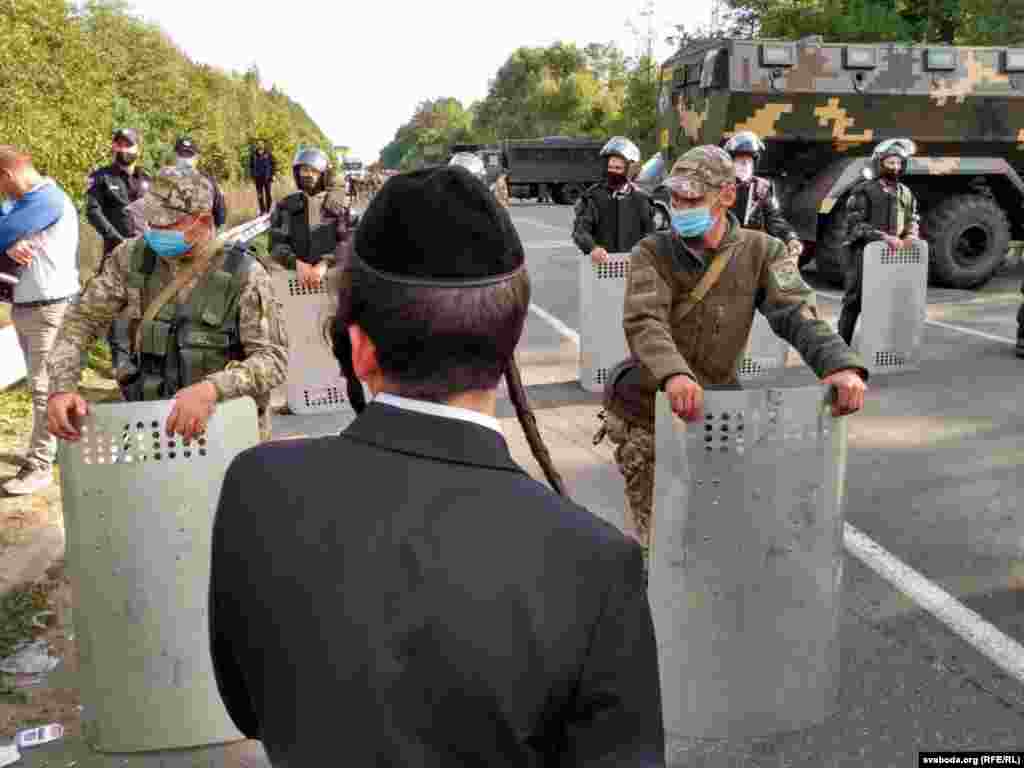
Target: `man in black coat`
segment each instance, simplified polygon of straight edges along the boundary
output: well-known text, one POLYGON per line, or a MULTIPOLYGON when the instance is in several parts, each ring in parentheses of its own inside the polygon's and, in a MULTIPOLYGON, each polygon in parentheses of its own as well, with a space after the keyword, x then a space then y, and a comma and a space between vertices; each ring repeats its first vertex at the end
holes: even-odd
POLYGON ((633 142, 624 137, 613 137, 605 145, 600 154, 606 163, 606 180, 588 188, 576 203, 572 238, 583 254, 590 255, 592 262, 596 264, 607 261, 610 253, 629 253, 638 241, 655 231, 653 202, 648 194, 628 180, 628 166, 640 160, 639 150, 633 142))
POLYGON ((212 662, 221 696, 235 724, 249 738, 260 739, 274 765, 517 766, 664 766, 664 741, 656 646, 644 585, 641 550, 611 525, 535 481, 512 459, 495 412, 497 385, 523 330, 530 294, 522 246, 509 217, 482 183, 460 167, 443 167, 396 176, 374 197, 356 232, 354 253, 343 279, 334 331, 335 355, 369 387, 375 397, 340 436, 269 443, 242 453, 227 470, 214 526, 209 610, 212 662))
POLYGON ((276 165, 272 153, 267 151, 265 141, 259 140, 250 155, 249 167, 250 175, 256 187, 259 208, 261 216, 269 212, 273 204, 271 189, 272 182, 276 174, 276 165))

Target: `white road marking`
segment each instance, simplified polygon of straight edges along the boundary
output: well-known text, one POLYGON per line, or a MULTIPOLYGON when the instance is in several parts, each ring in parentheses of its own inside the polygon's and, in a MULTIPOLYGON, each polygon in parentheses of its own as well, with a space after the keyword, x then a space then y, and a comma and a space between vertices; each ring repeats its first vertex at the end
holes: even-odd
MULTIPOLYGON (((1009 338, 935 320, 925 320, 926 324, 965 334, 974 336, 985 339, 1015 346, 1017 341, 1009 338)), ((816 294, 835 301, 842 301, 842 294, 836 294, 825 291, 816 290, 816 294)))
POLYGON ((856 557, 878 575, 944 624, 1010 676, 1024 685, 1024 647, 947 592, 901 561, 852 525, 847 522, 844 526, 844 546, 850 554, 856 557))
POLYGON ((580 338, 579 334, 553 315, 535 304, 531 303, 528 310, 549 324, 562 336, 571 340, 578 345, 580 344, 580 338))

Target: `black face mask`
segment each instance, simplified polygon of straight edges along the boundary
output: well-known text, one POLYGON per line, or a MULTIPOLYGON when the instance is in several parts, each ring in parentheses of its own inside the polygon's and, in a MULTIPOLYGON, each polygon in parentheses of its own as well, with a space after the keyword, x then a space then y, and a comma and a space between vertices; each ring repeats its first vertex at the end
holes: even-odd
POLYGON ((882 177, 888 180, 894 181, 898 179, 900 175, 900 171, 887 168, 882 168, 882 177))
POLYGON ((607 182, 608 186, 613 189, 619 189, 626 183, 627 179, 626 175, 624 173, 620 173, 608 171, 606 174, 607 182))
POLYGON ((299 177, 299 187, 301 191, 308 195, 312 195, 317 183, 317 182, 307 177, 299 177))
POLYGON ((131 153, 121 152, 114 153, 114 162, 123 167, 130 167, 136 160, 138 155, 131 153))

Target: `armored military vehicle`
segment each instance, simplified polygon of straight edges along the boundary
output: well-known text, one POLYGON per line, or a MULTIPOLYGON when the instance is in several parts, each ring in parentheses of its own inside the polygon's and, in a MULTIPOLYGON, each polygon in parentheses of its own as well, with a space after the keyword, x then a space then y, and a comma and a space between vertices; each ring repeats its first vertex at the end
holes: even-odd
POLYGON ((599 154, 606 140, 554 136, 535 139, 504 140, 500 143, 504 164, 508 174, 510 196, 518 199, 537 198, 546 190, 555 202, 568 205, 574 204, 587 187, 604 178, 605 164, 599 154))
POLYGON ((696 144, 719 144, 736 132, 749 129, 762 136, 767 148, 756 172, 774 180, 785 214, 808 246, 803 262, 814 259, 822 275, 838 281, 845 230, 845 203, 850 190, 870 169, 869 155, 878 141, 895 137, 911 137, 919 148, 904 180, 919 199, 922 235, 930 244, 930 277, 935 284, 968 289, 985 283, 1002 262, 1010 240, 1024 237, 1024 49, 909 45, 824 43, 819 36, 793 41, 770 39, 720 39, 687 46, 662 65, 658 110, 659 143, 668 167, 680 154, 696 144))

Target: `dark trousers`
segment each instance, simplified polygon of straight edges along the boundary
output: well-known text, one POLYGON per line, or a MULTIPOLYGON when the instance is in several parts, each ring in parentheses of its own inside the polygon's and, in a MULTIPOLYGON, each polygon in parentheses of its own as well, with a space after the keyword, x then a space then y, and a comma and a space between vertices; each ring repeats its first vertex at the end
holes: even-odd
MULTIPOLYGON (((1024 302, 1022 302, 1017 315, 1018 328, 1017 333, 1017 339, 1016 352, 1019 357, 1024 357, 1024 302)), ((1022 282, 1021 291, 1024 295, 1024 282, 1022 282)))
POLYGON ((268 213, 273 203, 271 192, 272 179, 267 179, 254 179, 257 193, 260 215, 268 213))
POLYGON ((849 346, 851 344, 857 320, 861 312, 862 306, 863 250, 863 246, 844 248, 844 295, 838 325, 838 333, 849 346))

